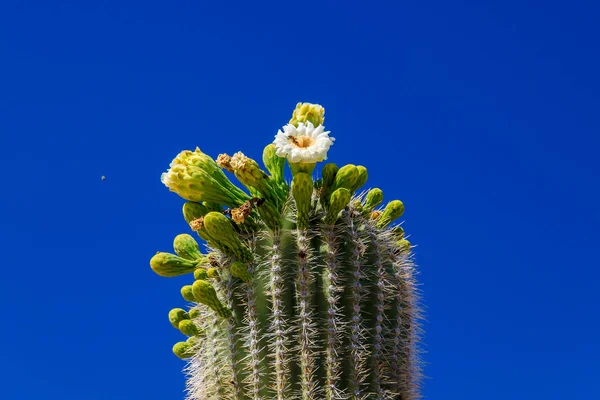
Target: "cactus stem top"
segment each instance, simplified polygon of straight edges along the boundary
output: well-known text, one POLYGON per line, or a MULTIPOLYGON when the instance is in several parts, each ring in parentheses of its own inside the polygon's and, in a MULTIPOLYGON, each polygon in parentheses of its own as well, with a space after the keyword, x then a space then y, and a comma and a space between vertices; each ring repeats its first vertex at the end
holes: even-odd
POLYGON ((168 315, 170 324, 188 339, 173 346, 174 354, 189 361, 185 371, 188 375, 186 400, 419 400, 420 368, 418 343, 420 339, 420 308, 411 248, 403 229, 395 223, 404 213, 404 204, 398 199, 383 205, 383 191, 378 188, 363 190, 369 176, 367 168, 357 164, 337 165, 329 162, 321 167, 321 178, 312 177, 317 163, 327 159, 327 153, 334 140, 324 128, 324 108, 317 104, 298 103, 290 121, 262 151, 263 166, 241 152, 220 155, 215 160, 198 149, 179 153, 161 179, 168 188, 187 201, 182 209, 185 222, 204 241, 205 253, 193 236, 183 232, 173 239, 174 254, 159 251, 150 258, 151 269, 160 276, 171 277, 193 274, 188 284, 181 287, 180 294, 189 304, 187 308, 173 308, 168 315), (290 181, 286 175, 286 163, 292 173, 290 181), (232 183, 233 176, 242 186, 232 183))

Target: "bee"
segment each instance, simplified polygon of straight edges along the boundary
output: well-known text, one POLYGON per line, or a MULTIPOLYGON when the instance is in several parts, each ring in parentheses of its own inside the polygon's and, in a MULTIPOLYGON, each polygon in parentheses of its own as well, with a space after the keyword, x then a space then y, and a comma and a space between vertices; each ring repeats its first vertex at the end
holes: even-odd
POLYGON ((299 142, 298 141, 294 136, 289 135, 288 134, 287 139, 291 141, 294 145, 299 146, 299 142))

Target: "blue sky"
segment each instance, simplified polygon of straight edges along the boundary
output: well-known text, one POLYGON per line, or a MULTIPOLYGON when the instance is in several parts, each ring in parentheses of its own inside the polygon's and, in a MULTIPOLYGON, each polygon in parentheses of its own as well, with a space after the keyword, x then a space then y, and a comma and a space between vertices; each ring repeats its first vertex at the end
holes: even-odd
POLYGON ((167 322, 168 309, 184 304, 178 292, 185 279, 162 279, 151 272, 147 261, 157 250, 169 251, 174 235, 188 231, 180 212, 182 201, 160 183, 159 176, 177 152, 197 146, 210 155, 241 150, 257 158, 298 101, 318 102, 326 107, 326 125, 337 139, 330 153, 330 162, 364 164, 370 171, 370 186, 383 188, 387 199, 399 198, 406 204, 405 227, 415 244, 427 316, 425 397, 431 399, 539 399, 552 400, 600 398, 600 324, 598 308, 600 198, 598 148, 600 93, 599 6, 593 2, 512 1, 308 2, 164 2, 123 0, 97 2, 8 0, 0 6, 0 127, 4 189, 0 202, 2 265, 0 283, 2 399, 118 399, 183 399, 183 364, 169 350, 182 337, 167 322))

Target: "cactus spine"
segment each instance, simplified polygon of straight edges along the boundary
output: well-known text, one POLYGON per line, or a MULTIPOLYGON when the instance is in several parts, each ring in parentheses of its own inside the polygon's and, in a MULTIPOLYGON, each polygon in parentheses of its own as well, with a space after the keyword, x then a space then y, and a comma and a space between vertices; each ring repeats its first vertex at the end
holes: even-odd
POLYGON ((188 400, 226 399, 231 400, 343 400, 411 400, 418 399, 421 375, 419 357, 420 311, 410 244, 399 226, 392 224, 404 213, 404 204, 396 199, 379 209, 384 193, 378 188, 357 192, 367 181, 367 169, 360 165, 337 166, 329 162, 322 169, 322 179, 313 180, 312 173, 317 163, 324 160, 333 140, 324 129, 324 109, 317 105, 299 102, 290 121, 265 150, 262 157, 267 173, 256 162, 241 153, 219 155, 216 161, 199 150, 181 152, 161 178, 167 187, 189 201, 183 205, 184 219, 206 244, 207 253, 202 253, 196 240, 188 234, 177 235, 174 242, 175 254, 159 252, 150 261, 152 269, 161 276, 194 275, 181 291, 183 299, 189 302, 188 311, 177 307, 169 313, 169 322, 188 338, 172 347, 175 355, 189 361, 186 367, 188 400), (283 178, 286 158, 293 175, 290 186, 283 178), (234 185, 223 170, 236 177, 247 190, 248 194, 234 185))

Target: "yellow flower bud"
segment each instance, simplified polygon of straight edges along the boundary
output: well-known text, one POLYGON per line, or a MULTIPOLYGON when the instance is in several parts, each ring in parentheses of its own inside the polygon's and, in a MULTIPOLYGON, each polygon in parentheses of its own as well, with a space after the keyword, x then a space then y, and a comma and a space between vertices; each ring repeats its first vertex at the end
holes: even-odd
POLYGON ((190 315, 184 310, 180 308, 175 308, 170 311, 168 316, 169 318, 170 323, 177 329, 179 325, 180 322, 184 320, 190 319, 190 315))
POLYGON ((297 103, 296 107, 289 122, 291 124, 297 126, 299 122, 305 123, 309 121, 316 127, 324 124, 324 115, 325 109, 321 105, 308 103, 297 103))

